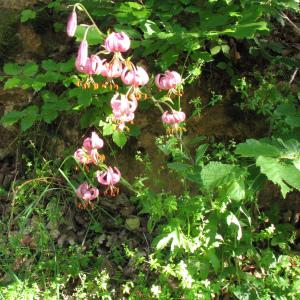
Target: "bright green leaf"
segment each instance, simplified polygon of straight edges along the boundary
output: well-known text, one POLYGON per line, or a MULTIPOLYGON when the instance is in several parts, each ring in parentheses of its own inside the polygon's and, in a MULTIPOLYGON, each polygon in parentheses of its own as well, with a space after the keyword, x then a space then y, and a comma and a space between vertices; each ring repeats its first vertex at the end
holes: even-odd
POLYGON ((113 132, 113 139, 114 143, 120 147, 121 149, 126 144, 127 138, 124 132, 117 130, 113 132))
POLYGON ((16 75, 20 73, 21 72, 21 68, 18 64, 12 63, 8 63, 4 65, 3 70, 5 74, 10 75, 16 75))

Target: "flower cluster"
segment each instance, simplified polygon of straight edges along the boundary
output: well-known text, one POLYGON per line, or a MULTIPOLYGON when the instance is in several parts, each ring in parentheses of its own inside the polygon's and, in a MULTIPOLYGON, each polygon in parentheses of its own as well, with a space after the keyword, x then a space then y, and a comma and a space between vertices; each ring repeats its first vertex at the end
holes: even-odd
MULTIPOLYGON (((110 89, 118 90, 118 84, 113 80, 120 78, 121 82, 130 87, 125 95, 117 93, 111 99, 111 106, 113 114, 113 120, 116 122, 118 130, 124 130, 127 122, 133 122, 134 117, 134 113, 137 108, 137 101, 143 97, 147 99, 148 95, 141 92, 140 88, 148 84, 150 78, 146 70, 141 66, 134 65, 130 60, 123 57, 123 53, 130 51, 131 41, 126 32, 112 32, 106 38, 102 46, 105 50, 89 56, 87 34, 90 26, 87 27, 84 37, 80 44, 75 65, 78 72, 83 73, 87 75, 87 79, 83 82, 78 81, 77 85, 86 88, 92 87, 97 90, 100 87, 100 82, 95 82, 92 75, 101 75, 107 79, 101 85, 104 89, 109 85, 110 89), (101 53, 105 55, 113 55, 110 60, 98 57, 101 53)), ((168 70, 161 74, 156 74, 154 82, 159 90, 169 91, 167 96, 177 95, 181 96, 181 88, 182 80, 181 76, 178 72, 168 70)), ((177 119, 176 110, 172 109, 170 114, 168 111, 163 112, 163 109, 159 106, 163 113, 162 119, 165 124, 171 125, 169 132, 179 131, 180 125, 185 119, 182 114, 177 119), (173 114, 175 116, 172 120, 173 114)), ((67 25, 67 34, 71 37, 75 35, 77 26, 77 21, 76 8, 81 4, 75 4, 67 25)), ((81 149, 79 155, 89 163, 94 161, 81 149)))
MULTIPOLYGON (((100 184, 107 187, 105 191, 104 190, 104 195, 114 196, 118 194, 119 190, 115 185, 119 182, 121 178, 121 174, 117 167, 106 167, 103 163, 105 158, 103 154, 99 154, 98 150, 104 148, 104 143, 102 139, 98 136, 96 132, 92 132, 91 136, 86 138, 83 142, 83 146, 75 151, 74 156, 75 160, 79 163, 85 165, 93 164, 102 169, 96 172, 96 178, 100 184)), ((84 182, 77 188, 76 192, 77 196, 83 201, 77 206, 80 208, 87 208, 88 206, 95 207, 90 201, 95 199, 99 196, 99 192, 98 188, 91 186, 86 182, 84 182)))

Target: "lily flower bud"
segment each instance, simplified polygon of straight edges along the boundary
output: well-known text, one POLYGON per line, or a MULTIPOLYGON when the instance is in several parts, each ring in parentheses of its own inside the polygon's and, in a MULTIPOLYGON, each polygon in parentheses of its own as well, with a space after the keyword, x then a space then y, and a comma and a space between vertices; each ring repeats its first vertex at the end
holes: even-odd
POLYGON ((74 9, 70 15, 68 20, 67 27, 67 34, 69 37, 73 37, 75 34, 77 27, 77 15, 75 9, 74 9))
POLYGON ((77 69, 77 70, 81 70, 81 72, 83 71, 86 65, 88 58, 88 44, 87 40, 83 40, 80 44, 76 60, 75 64, 77 69))

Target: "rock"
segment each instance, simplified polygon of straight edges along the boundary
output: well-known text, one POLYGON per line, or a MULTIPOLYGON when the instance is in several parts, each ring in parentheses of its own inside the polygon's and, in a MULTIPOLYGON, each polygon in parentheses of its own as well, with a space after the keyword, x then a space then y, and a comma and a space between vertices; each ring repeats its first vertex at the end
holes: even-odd
POLYGON ((132 231, 135 230, 139 229, 140 225, 140 221, 139 217, 135 216, 130 216, 132 217, 127 218, 125 222, 125 226, 130 230, 132 231))

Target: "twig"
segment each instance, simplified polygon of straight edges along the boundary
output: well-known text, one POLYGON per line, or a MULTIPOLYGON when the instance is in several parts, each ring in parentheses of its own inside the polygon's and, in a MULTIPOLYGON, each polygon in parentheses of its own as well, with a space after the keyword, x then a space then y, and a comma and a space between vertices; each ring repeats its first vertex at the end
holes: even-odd
POLYGON ((293 28, 295 33, 299 35, 300 37, 300 29, 287 15, 283 12, 280 13, 280 14, 283 19, 287 20, 287 21, 293 28))
POLYGON ((297 68, 296 68, 292 75, 290 80, 289 83, 291 85, 295 78, 299 69, 297 68))

